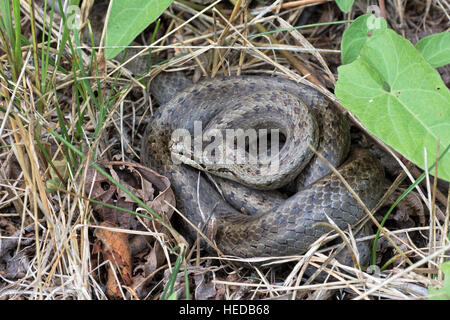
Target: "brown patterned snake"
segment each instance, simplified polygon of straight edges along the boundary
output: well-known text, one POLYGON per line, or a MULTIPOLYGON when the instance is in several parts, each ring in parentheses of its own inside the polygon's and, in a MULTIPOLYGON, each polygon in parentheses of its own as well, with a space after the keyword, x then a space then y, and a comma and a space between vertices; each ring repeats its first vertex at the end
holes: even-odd
MULTIPOLYGON (((195 225, 203 227, 211 215, 216 219, 216 230, 214 238, 218 248, 225 254, 243 257, 292 255, 304 253, 313 242, 330 229, 323 226, 317 226, 316 222, 328 222, 327 216, 340 227, 346 229, 364 216, 363 210, 335 174, 331 174, 327 166, 314 156, 305 144, 309 143, 334 166, 339 167, 339 171, 369 209, 373 208, 382 195, 384 172, 378 161, 367 151, 360 149, 352 150, 346 162, 350 141, 348 126, 344 117, 326 98, 310 87, 280 78, 253 76, 241 76, 206 80, 190 86, 182 80, 178 85, 186 88, 177 93, 169 92, 173 97, 166 103, 170 75, 153 82, 153 92, 162 104, 156 111, 146 129, 141 148, 141 162, 169 178, 177 198, 177 208, 195 225), (279 169, 259 176, 260 170, 249 165, 231 165, 208 168, 208 163, 198 163, 199 168, 210 169, 227 177, 235 177, 238 181, 248 170, 251 188, 222 178, 214 178, 216 184, 192 167, 173 161, 172 153, 177 145, 171 137, 175 129, 185 129, 193 136, 195 121, 201 121, 203 131, 218 127, 220 132, 232 128, 277 128, 287 137, 280 149, 269 156, 279 159, 279 169), (276 191, 266 191, 286 184, 297 177, 298 190, 286 199, 276 191), (218 185, 222 188, 222 194, 218 192, 218 185)), ((196 237, 194 228, 186 227, 192 239, 196 237)))

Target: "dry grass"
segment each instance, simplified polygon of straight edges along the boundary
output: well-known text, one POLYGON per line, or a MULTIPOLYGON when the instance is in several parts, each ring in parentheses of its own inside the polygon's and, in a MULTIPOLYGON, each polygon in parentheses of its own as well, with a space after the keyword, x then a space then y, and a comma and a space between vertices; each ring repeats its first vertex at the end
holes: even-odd
MULTIPOLYGON (((2 78, 0 156, 0 299, 108 299, 105 289, 105 269, 107 264, 96 249, 94 231, 98 229, 118 230, 114 228, 100 226, 89 198, 93 190, 85 190, 88 160, 108 160, 139 161, 140 137, 154 107, 145 86, 160 71, 184 70, 196 81, 202 76, 258 74, 286 77, 302 82, 310 82, 336 102, 332 92, 336 79, 336 69, 340 62, 339 45, 346 23, 328 24, 296 30, 291 26, 321 22, 335 22, 353 18, 365 12, 366 1, 357 1, 352 12, 343 16, 330 1, 298 1, 296 6, 274 7, 240 8, 241 1, 220 1, 223 5, 214 10, 212 4, 205 9, 176 0, 164 14, 157 41, 149 47, 150 31, 139 37, 133 55, 122 62, 107 61, 107 72, 93 73, 85 76, 93 88, 106 97, 111 90, 115 90, 106 115, 98 127, 101 110, 89 97, 77 100, 75 84, 81 78, 49 68, 50 89, 43 96, 36 84, 36 74, 32 46, 22 47, 23 65, 17 81, 12 81, 4 45, 0 50, 2 78), (62 126, 57 113, 58 104, 63 112, 71 142, 82 150, 86 158, 73 157, 81 162, 75 171, 68 171, 65 186, 49 193, 47 182, 52 177, 51 168, 35 140, 35 132, 55 163, 59 161, 67 164, 67 148, 46 129, 60 130, 62 126), (132 63, 141 64, 150 49, 158 61, 169 59, 166 63, 154 66, 146 76, 146 82, 139 82, 128 69, 132 63), (83 111, 82 130, 77 134, 76 124, 83 111), (288 29, 277 33, 265 32, 279 29, 288 29), (10 246, 6 255, 5 246, 10 246)), ((425 210, 425 224, 421 224, 418 217, 412 217, 413 225, 384 227, 382 239, 390 238, 398 249, 379 253, 379 266, 394 257, 387 269, 374 273, 340 264, 333 258, 343 246, 339 244, 324 248, 320 245, 338 237, 336 233, 323 236, 302 256, 248 259, 244 262, 259 262, 251 267, 239 268, 234 258, 208 256, 194 244, 189 248, 174 286, 183 293, 185 272, 189 279, 191 298, 205 297, 223 299, 426 299, 429 285, 439 286, 443 276, 437 266, 447 258, 450 198, 446 198, 447 191, 431 184, 416 186, 418 198, 425 210), (320 278, 305 272, 308 265, 323 269, 320 278), (207 289, 214 291, 206 296, 207 289)), ((120 229, 124 233, 145 235, 153 247, 160 246, 162 260, 153 268, 143 270, 151 259, 144 255, 133 258, 136 270, 132 283, 120 288, 120 294, 127 299, 160 299, 181 248, 188 244, 174 233, 142 222, 140 230, 120 229)), ((396 0, 387 2, 387 18, 392 28, 414 42, 427 34, 447 30, 449 25, 449 6, 447 1, 416 1, 396 0)), ((394 166, 401 166, 404 171, 393 184, 408 187, 417 177, 417 173, 404 165, 399 156, 365 131, 355 118, 349 115, 355 126, 371 137, 379 148, 392 153, 394 166)), ((31 16, 28 1, 20 0, 24 36, 30 37, 31 16)), ((39 1, 34 12, 37 33, 42 32, 44 19, 39 1)), ((357 241, 373 239, 374 235, 356 239, 352 231, 342 230, 349 245, 354 248, 357 241)), ((85 42, 81 60, 88 66, 93 49, 85 42)), ((56 26, 51 35, 52 47, 55 52, 61 37, 56 26)), ((71 59, 66 54, 60 62, 70 69, 71 59)), ((442 68, 442 76, 449 81, 448 69, 442 68)), ((89 10, 92 1, 84 1, 83 10, 89 10)), ((378 222, 383 211, 379 210, 373 219, 378 222)))

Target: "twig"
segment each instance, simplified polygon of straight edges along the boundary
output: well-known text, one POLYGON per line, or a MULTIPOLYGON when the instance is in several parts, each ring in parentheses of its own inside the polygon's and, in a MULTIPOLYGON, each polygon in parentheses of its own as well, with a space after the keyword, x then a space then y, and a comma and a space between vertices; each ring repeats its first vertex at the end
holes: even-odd
POLYGON ((272 10, 283 9, 292 8, 306 5, 313 4, 318 4, 331 1, 332 0, 301 0, 297 1, 294 1, 285 3, 274 7, 272 10))
POLYGON ((381 17, 384 17, 382 18, 386 19, 386 15, 385 4, 384 0, 379 0, 380 13, 381 17))

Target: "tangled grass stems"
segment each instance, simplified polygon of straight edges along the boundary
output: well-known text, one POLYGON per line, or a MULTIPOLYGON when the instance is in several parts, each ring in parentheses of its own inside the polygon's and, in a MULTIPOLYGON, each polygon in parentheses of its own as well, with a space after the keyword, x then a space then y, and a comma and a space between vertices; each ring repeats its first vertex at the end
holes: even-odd
MULTIPOLYGON (((92 238, 89 231, 94 226, 91 205, 95 200, 84 196, 86 153, 93 164, 118 144, 136 149, 132 154, 139 155, 140 126, 130 123, 130 109, 118 110, 118 106, 138 90, 143 95, 133 114, 138 112, 136 124, 145 124, 150 101, 144 87, 154 75, 164 69, 187 69, 196 77, 202 74, 227 74, 241 72, 252 74, 271 74, 304 81, 290 60, 279 51, 287 51, 316 75, 329 88, 331 76, 325 71, 328 65, 333 72, 333 60, 339 52, 338 39, 328 36, 339 34, 343 26, 355 16, 351 14, 345 20, 335 16, 329 23, 315 22, 297 27, 296 23, 304 7, 281 11, 287 27, 282 26, 280 17, 275 10, 255 19, 244 17, 246 11, 234 5, 213 10, 214 4, 207 7, 193 7, 181 15, 176 6, 165 13, 161 23, 152 34, 150 43, 143 43, 140 52, 130 57, 106 62, 106 74, 98 64, 98 52, 104 45, 94 46, 93 35, 88 47, 67 30, 64 15, 59 21, 52 11, 48 15, 37 1, 30 7, 28 0, 14 1, 11 8, 1 7, 5 29, 0 27, 1 51, 2 97, 8 104, 3 103, 0 136, 3 163, 0 167, 2 195, 0 207, 13 211, 0 213, 0 219, 17 217, 19 230, 25 231, 30 224, 35 235, 34 244, 27 250, 34 250, 24 276, 13 281, 0 275, 0 296, 12 298, 83 299, 106 299, 99 276, 104 264, 94 265, 91 254, 92 238), (49 169, 60 156, 67 161, 70 177, 64 189, 60 187, 51 193, 44 189, 49 169), (152 54, 153 66, 137 77, 126 70, 130 63, 148 53, 152 54), (17 176, 7 177, 5 167, 16 157, 20 169, 17 176), (313 48, 298 48, 299 40, 293 35, 299 28, 313 48), (129 125, 137 133, 134 140, 121 131, 129 125), (174 27, 158 39, 155 32, 164 32, 165 21, 174 27), (312 40, 304 30, 326 30, 315 34, 312 40), (323 53, 325 64, 310 53, 323 53), (47 153, 48 140, 57 148, 47 153), (42 154, 46 159, 47 169, 39 160, 42 154), (162 62, 155 64, 155 55, 161 55, 162 62), (35 124, 41 125, 41 131, 34 131, 35 124), (113 130, 120 139, 108 135, 113 130), (213 50, 219 59, 214 62, 213 50), (115 126, 116 120, 125 126, 115 126), (272 42, 270 36, 280 43, 272 42)), ((447 259, 449 206, 447 202, 444 225, 434 219, 426 226, 390 230, 383 226, 391 240, 402 245, 401 250, 408 258, 393 254, 398 264, 376 276, 353 267, 344 266, 331 259, 338 246, 321 249, 320 244, 336 239, 336 235, 326 235, 305 254, 300 256, 241 259, 230 257, 210 257, 199 251, 191 260, 189 251, 180 245, 173 245, 176 234, 170 234, 167 241, 160 241, 167 260, 145 278, 153 284, 146 298, 167 297, 179 289, 176 275, 182 271, 186 297, 195 298, 191 273, 194 266, 207 273, 218 288, 225 288, 222 298, 281 298, 285 299, 350 297, 360 299, 422 299, 427 296, 427 287, 442 282, 442 272, 437 270, 438 262, 447 259), (305 268, 311 264, 329 275, 328 280, 320 283, 305 282, 305 268), (417 244, 403 239, 428 230, 437 234, 432 243, 417 244), (245 269, 234 267, 234 261, 263 263, 264 267, 245 269), (170 274, 166 283, 162 275, 167 269, 170 274), (286 266, 288 272, 281 272, 279 266, 286 266), (408 259, 413 260, 411 265, 403 267, 408 259)), ((404 10, 403 1, 396 1, 394 5, 388 3, 387 18, 407 26, 418 24, 404 10)), ((412 179, 413 186, 431 213, 436 205, 412 179)), ((439 1, 430 5, 429 12, 440 10, 444 3, 439 1)), ((321 89, 332 101, 337 100, 329 90, 321 89)), ((375 235, 355 240, 375 239, 375 235)), ((433 195, 435 186, 430 184, 429 189, 433 195)), ((128 289, 130 293, 143 285, 128 289)), ((424 16, 420 21, 426 23, 428 18, 424 16)), ((2 240, 10 240, 2 234, 2 240)))

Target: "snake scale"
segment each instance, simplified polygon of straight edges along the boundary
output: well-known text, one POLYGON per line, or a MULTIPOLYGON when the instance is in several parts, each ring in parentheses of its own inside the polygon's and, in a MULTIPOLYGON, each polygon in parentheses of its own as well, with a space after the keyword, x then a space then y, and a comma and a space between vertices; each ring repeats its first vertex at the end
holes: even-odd
MULTIPOLYGON (((338 227, 345 229, 362 218, 365 213, 340 180, 322 161, 312 154, 300 139, 307 139, 342 175, 368 208, 373 208, 381 197, 383 190, 384 171, 379 161, 366 150, 354 148, 347 157, 350 144, 349 129, 345 118, 332 103, 316 90, 308 86, 286 79, 262 76, 235 76, 204 80, 192 85, 182 82, 177 84, 185 88, 176 92, 168 86, 169 80, 154 81, 153 92, 161 104, 152 117, 143 136, 141 150, 141 162, 169 178, 177 199, 177 207, 193 224, 202 228, 211 216, 216 218, 214 240, 218 248, 225 254, 242 257, 271 256, 282 256, 304 253, 314 241, 331 229, 318 223, 332 219, 338 227), (172 135, 175 129, 183 128, 193 135, 195 121, 200 121, 205 125, 211 122, 227 128, 238 126, 247 121, 249 126, 289 126, 282 132, 287 136, 279 152, 281 159, 280 168, 293 166, 294 162, 304 168, 300 175, 298 168, 282 176, 286 181, 272 183, 276 188, 296 179, 297 189, 290 197, 284 197, 276 190, 270 190, 271 183, 262 183, 263 187, 255 189, 221 177, 214 178, 216 183, 193 167, 175 162, 172 157, 173 149, 172 135), (306 131, 307 127, 313 131, 303 134, 293 134, 293 130, 306 131), (304 111, 299 107, 306 107, 311 116, 303 115, 304 111), (305 151, 307 155, 297 154, 299 148, 305 151), (217 190, 222 187, 222 194, 217 190), (283 156, 285 150, 290 151, 283 156)), ((186 226, 187 233, 192 239, 196 239, 196 232, 192 227, 186 226)))

